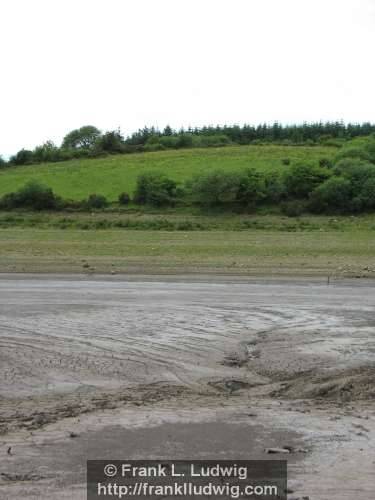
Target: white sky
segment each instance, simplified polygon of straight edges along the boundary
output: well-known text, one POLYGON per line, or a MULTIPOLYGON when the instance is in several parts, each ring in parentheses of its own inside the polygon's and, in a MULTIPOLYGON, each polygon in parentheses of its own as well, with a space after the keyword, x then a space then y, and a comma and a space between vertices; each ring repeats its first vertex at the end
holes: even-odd
POLYGON ((375 121, 375 0, 0 0, 0 114, 0 153, 11 154, 24 147, 32 148, 50 138, 58 143, 69 130, 90 123, 104 130, 120 127, 125 135, 145 125, 181 127, 192 125, 272 122, 276 120, 283 123, 322 120, 375 121))

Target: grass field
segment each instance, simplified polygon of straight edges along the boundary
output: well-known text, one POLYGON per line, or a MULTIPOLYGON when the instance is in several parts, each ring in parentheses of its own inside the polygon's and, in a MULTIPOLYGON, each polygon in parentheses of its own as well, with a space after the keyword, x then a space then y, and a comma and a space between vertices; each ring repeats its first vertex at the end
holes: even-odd
MULTIPOLYGON (((81 221, 74 213, 75 221, 64 229, 59 226, 57 215, 45 215, 43 219, 24 222, 0 225, 0 272, 120 273, 175 273, 196 272, 263 275, 290 275, 375 276, 375 219, 371 216, 356 218, 344 217, 333 219, 326 217, 310 217, 293 219, 271 216, 243 217, 239 216, 210 218, 202 216, 188 219, 202 224, 203 230, 144 230, 141 223, 137 229, 106 229, 105 223, 100 230, 94 225, 83 231, 77 223, 92 219, 86 214, 81 221), (245 219, 251 219, 253 223, 250 228, 240 227, 245 219)), ((158 216, 133 216, 140 221, 158 220, 158 216)), ((95 221, 103 220, 103 214, 92 215, 95 221)), ((179 216, 173 216, 163 220, 178 221, 179 216)), ((122 217, 117 214, 113 217, 117 220, 122 217)))
POLYGON ((75 160, 59 163, 26 166, 6 169, 0 172, 0 196, 15 190, 24 185, 27 181, 34 179, 53 188, 56 193, 66 199, 80 200, 92 193, 103 194, 111 201, 115 201, 119 193, 125 191, 132 194, 134 190, 137 176, 141 173, 153 169, 162 172, 177 181, 182 182, 198 173, 214 169, 239 170, 247 168, 251 166, 264 171, 272 171, 284 168, 281 162, 282 158, 289 158, 293 161, 300 160, 317 160, 321 158, 330 158, 337 152, 336 148, 325 147, 287 146, 274 146, 241 146, 217 148, 193 149, 111 156, 105 158, 85 160, 75 160))

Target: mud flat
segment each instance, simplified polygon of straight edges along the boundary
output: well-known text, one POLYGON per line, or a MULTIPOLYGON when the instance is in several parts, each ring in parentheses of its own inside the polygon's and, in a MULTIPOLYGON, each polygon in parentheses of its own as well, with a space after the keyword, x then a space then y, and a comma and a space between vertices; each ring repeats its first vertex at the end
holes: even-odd
POLYGON ((54 498, 85 499, 85 467, 87 458, 231 458, 235 459, 270 458, 265 449, 272 447, 288 449, 290 499, 308 497, 315 500, 371 500, 375 489, 375 461, 373 452, 375 443, 375 283, 370 280, 340 280, 327 285, 324 280, 284 279, 267 279, 159 277, 51 277, 3 276, 0 280, 0 498, 54 498))

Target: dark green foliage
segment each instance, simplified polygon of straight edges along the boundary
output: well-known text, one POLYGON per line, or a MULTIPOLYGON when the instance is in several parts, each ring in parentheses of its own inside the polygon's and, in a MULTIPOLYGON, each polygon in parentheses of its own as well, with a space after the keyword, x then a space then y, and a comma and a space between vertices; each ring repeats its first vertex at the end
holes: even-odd
POLYGON ((176 204, 178 196, 182 194, 178 191, 176 182, 162 174, 157 172, 146 172, 138 177, 136 189, 134 197, 134 202, 141 204, 149 204, 155 206, 172 206, 176 204))
POLYGON ((351 149, 346 149, 342 151, 341 151, 336 155, 335 162, 336 163, 341 160, 346 159, 360 159, 364 161, 370 161, 371 159, 371 154, 363 148, 349 148, 351 149))
POLYGON ((85 204, 88 209, 100 209, 104 208, 108 206, 108 202, 106 198, 102 195, 95 194, 91 194, 86 201, 85 204))
POLYGON ((104 134, 96 140, 95 146, 97 151, 101 151, 112 154, 116 153, 120 153, 124 151, 124 139, 119 130, 109 131, 104 134))
MULTIPOLYGON (((246 124, 242 126, 205 126, 201 128, 191 128, 177 131, 168 126, 161 132, 155 127, 146 127, 136 132, 124 139, 119 130, 106 132, 103 136, 97 128, 91 125, 81 127, 72 131, 65 136, 61 148, 57 148, 50 143, 39 146, 33 151, 22 150, 12 157, 9 165, 22 165, 35 163, 63 161, 68 159, 85 157, 93 158, 103 154, 114 154, 131 153, 195 147, 218 147, 233 144, 245 145, 252 144, 309 145, 313 146, 317 144, 331 145, 339 148, 349 139, 368 136, 375 132, 375 124, 366 123, 345 125, 341 122, 329 123, 305 123, 301 125, 290 125, 284 126, 277 123, 254 126, 246 124)), ((358 157, 375 163, 375 137, 367 145, 346 150, 340 152, 337 160, 348 157, 358 157)), ((284 164, 288 165, 288 158, 282 160, 284 164)), ((321 166, 330 166, 323 163, 321 166)))
POLYGON ((1 201, 1 207, 5 209, 23 208, 27 208, 35 210, 56 209, 62 208, 63 206, 61 199, 54 194, 52 189, 33 181, 31 181, 17 191, 4 196, 1 201))
POLYGON ((219 206, 233 206, 236 202, 242 176, 236 172, 213 171, 199 175, 187 183, 187 187, 188 191, 191 195, 194 202, 202 206, 212 207, 219 206))
POLYGON ((140 130, 130 136, 126 141, 127 144, 136 145, 145 145, 152 135, 161 136, 175 136, 192 135, 196 138, 202 138, 216 136, 225 136, 225 140, 237 144, 275 143, 288 145, 299 144, 328 144, 340 147, 344 141, 352 138, 369 135, 375 131, 375 125, 369 123, 357 124, 345 124, 341 122, 329 122, 325 123, 305 123, 301 125, 288 125, 284 126, 278 123, 270 124, 263 124, 256 126, 246 124, 242 126, 235 125, 229 126, 213 126, 176 131, 168 127, 161 133, 153 127, 140 130))
POLYGON ((319 161, 319 166, 325 168, 332 168, 333 166, 333 162, 329 159, 325 158, 321 158, 319 161))
POLYGON ((99 130, 95 127, 91 125, 87 125, 69 132, 63 139, 62 148, 83 148, 87 149, 93 146, 101 134, 99 130))
POLYGON ((342 160, 335 165, 334 172, 336 175, 345 177, 345 178, 349 179, 353 186, 354 191, 358 192, 367 180, 375 175, 375 166, 370 162, 354 158, 356 159, 346 159, 342 160))
POLYGON ((373 210, 375 207, 375 175, 367 178, 364 182, 361 188, 356 196, 354 196, 352 204, 353 206, 353 210, 362 211, 369 210, 373 210))
POLYGON ((196 142, 196 146, 199 147, 220 147, 228 145, 232 142, 231 141, 227 135, 223 134, 217 134, 215 135, 210 135, 206 136, 206 135, 199 137, 199 141, 196 142))
POLYGON ((48 141, 42 145, 35 148, 33 152, 33 159, 32 157, 34 163, 51 162, 61 161, 60 149, 51 141, 48 141))
POLYGON ((375 163, 375 138, 373 135, 372 138, 366 143, 364 147, 365 151, 368 155, 369 159, 372 163, 375 163))
POLYGON ((22 149, 15 155, 10 158, 10 163, 13 165, 23 165, 32 164, 33 162, 33 152, 28 150, 22 149))
POLYGON ((7 167, 7 162, 5 161, 1 155, 0 156, 0 169, 5 167, 6 165, 7 167))
POLYGON ((290 158, 284 158, 281 160, 283 165, 290 165, 291 161, 290 158))
POLYGON ((196 176, 194 179, 187 183, 187 189, 195 203, 202 206, 211 207, 227 207, 231 208, 242 207, 252 207, 259 203, 266 197, 266 193, 264 177, 258 172, 249 169, 248 171, 242 173, 234 172, 213 171, 196 176))
POLYGON ((331 177, 322 184, 317 187, 312 193, 310 199, 309 207, 311 211, 318 213, 343 212, 350 212, 352 205, 352 193, 353 191, 351 182, 347 179, 343 177, 331 177))
POLYGON ((129 204, 130 200, 131 202, 129 194, 125 192, 123 192, 119 195, 118 200, 119 204, 124 205, 129 204))
POLYGON ((306 213, 306 202, 304 202, 300 200, 294 200, 290 201, 284 202, 280 205, 281 213, 289 217, 297 217, 301 216, 305 211, 306 213))
POLYGON ((283 176, 283 180, 285 187, 285 192, 287 197, 300 199, 307 198, 312 191, 321 183, 325 181, 331 174, 329 170, 318 166, 312 163, 299 163, 289 167, 285 172, 283 176))
POLYGON ((158 142, 162 147, 166 149, 168 148, 173 149, 177 149, 179 145, 179 137, 177 137, 170 135, 166 135, 168 136, 163 136, 158 138, 158 142))
POLYGON ((277 203, 285 197, 285 186, 283 182, 282 175, 274 172, 269 173, 271 174, 265 175, 264 179, 265 189, 265 195, 266 193, 265 201, 271 203, 277 203))

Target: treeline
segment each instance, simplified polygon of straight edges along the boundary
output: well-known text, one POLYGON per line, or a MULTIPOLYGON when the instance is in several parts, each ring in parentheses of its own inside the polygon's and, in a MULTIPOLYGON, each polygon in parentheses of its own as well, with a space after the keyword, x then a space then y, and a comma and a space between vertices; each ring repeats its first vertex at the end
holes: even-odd
POLYGON ((95 127, 90 125, 79 128, 67 133, 60 147, 49 141, 31 150, 23 149, 19 151, 6 162, 0 158, 0 167, 35 164, 47 162, 58 162, 77 158, 94 158, 110 154, 121 154, 198 147, 218 147, 233 144, 243 145, 272 143, 286 145, 312 145, 319 144, 339 146, 346 140, 361 136, 367 136, 375 132, 375 124, 368 123, 356 124, 345 124, 341 122, 307 123, 297 125, 282 125, 278 123, 253 126, 249 125, 213 126, 175 130, 168 126, 161 131, 154 127, 142 129, 125 138, 119 130, 108 131, 103 133, 95 127))
MULTIPOLYGON (((305 212, 320 213, 357 213, 375 210, 375 136, 361 143, 361 147, 344 149, 337 154, 333 161, 323 158, 318 162, 292 162, 286 158, 282 160, 279 170, 272 173, 264 173, 252 168, 242 171, 211 171, 202 173, 180 185, 165 175, 154 171, 143 173, 138 177, 136 189, 132 199, 127 192, 119 193, 118 204, 125 205, 131 202, 141 205, 149 205, 157 207, 180 206, 198 206, 204 208, 243 212, 252 211, 260 207, 277 208, 283 213, 290 216, 298 216, 305 212)), ((109 204, 106 198, 99 194, 93 194, 80 202, 63 200, 54 194, 52 189, 31 182, 16 192, 5 195, 0 202, 0 208, 8 210, 22 208, 38 210, 47 209, 51 210, 74 209, 90 210, 97 209, 105 209, 109 204)))

